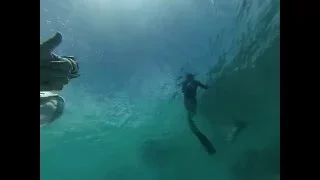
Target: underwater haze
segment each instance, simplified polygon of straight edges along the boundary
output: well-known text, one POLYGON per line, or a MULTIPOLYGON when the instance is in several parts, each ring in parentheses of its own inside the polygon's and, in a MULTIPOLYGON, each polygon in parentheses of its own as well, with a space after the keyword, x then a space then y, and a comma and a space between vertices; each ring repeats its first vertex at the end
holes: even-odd
POLYGON ((63 34, 62 44, 55 50, 56 54, 75 56, 79 63, 81 76, 71 81, 60 94, 66 99, 66 108, 62 117, 51 125, 40 129, 40 180, 224 180, 280 180, 280 12, 280 0, 40 0, 40 38, 50 38, 57 30, 63 34), (199 109, 195 121, 198 127, 214 145, 217 151, 215 155, 210 156, 189 129, 180 88, 177 84, 182 80, 178 79, 188 72, 196 73, 196 78, 210 86, 209 90, 200 90, 198 96, 199 109), (245 122, 246 126, 233 141, 225 141, 236 121, 245 122))

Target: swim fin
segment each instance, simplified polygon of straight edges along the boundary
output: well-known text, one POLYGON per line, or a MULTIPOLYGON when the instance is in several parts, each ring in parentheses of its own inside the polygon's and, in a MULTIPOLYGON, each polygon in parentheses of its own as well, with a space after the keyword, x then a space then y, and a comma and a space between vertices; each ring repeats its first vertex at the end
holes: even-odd
POLYGON ((204 135, 199 131, 195 132, 194 132, 196 136, 197 136, 201 143, 205 148, 208 153, 208 154, 212 155, 216 153, 216 149, 213 147, 212 143, 208 140, 206 136, 204 135))

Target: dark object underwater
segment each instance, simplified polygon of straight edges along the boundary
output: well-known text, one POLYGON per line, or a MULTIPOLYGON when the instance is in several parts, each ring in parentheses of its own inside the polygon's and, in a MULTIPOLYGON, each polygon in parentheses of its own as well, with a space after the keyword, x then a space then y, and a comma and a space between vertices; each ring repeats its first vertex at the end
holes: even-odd
POLYGON ((208 153, 208 154, 212 155, 216 153, 216 149, 213 147, 212 143, 208 140, 206 136, 204 135, 199 131, 198 132, 194 132, 195 135, 197 136, 201 143, 205 148, 208 153))
POLYGON ((200 131, 196 126, 192 120, 193 119, 189 117, 188 119, 189 125, 189 126, 191 130, 197 137, 201 143, 205 148, 208 153, 208 154, 212 155, 216 153, 216 149, 214 148, 212 144, 205 135, 200 132, 200 131))

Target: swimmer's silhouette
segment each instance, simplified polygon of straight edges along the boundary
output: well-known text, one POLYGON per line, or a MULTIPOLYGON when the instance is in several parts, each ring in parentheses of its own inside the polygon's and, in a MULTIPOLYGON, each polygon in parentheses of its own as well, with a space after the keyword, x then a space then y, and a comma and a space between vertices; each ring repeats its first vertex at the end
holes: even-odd
POLYGON ((187 111, 187 118, 189 125, 190 128, 200 141, 202 145, 206 148, 207 152, 212 155, 216 152, 215 148, 213 146, 206 136, 202 134, 198 128, 196 126, 193 120, 193 118, 196 114, 197 108, 197 101, 196 96, 197 92, 197 88, 200 87, 204 89, 208 89, 208 86, 205 85, 201 83, 201 82, 194 79, 194 74, 189 73, 186 75, 186 79, 182 82, 182 91, 184 94, 184 105, 187 111))

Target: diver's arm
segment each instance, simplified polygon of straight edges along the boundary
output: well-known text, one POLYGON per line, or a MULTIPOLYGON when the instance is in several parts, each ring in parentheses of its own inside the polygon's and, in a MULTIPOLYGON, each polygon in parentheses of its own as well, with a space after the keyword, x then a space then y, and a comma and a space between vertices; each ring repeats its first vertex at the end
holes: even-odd
POLYGON ((203 88, 204 89, 208 89, 209 87, 203 84, 199 81, 197 81, 199 87, 203 88))

